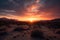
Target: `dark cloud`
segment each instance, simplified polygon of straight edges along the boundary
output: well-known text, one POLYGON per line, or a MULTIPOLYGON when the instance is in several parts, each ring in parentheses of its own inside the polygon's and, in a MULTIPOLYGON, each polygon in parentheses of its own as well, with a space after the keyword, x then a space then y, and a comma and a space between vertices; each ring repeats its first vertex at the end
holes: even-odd
POLYGON ((24 1, 22 0, 0 0, 0 8, 3 9, 16 9, 20 6, 21 7, 22 6, 23 8, 23 5, 24 1))
POLYGON ((23 9, 25 4, 28 3, 32 2, 30 1, 32 0, 0 0, 0 9, 8 9, 12 10, 10 9, 15 10, 22 8, 23 9))
MULTIPOLYGON (((31 0, 0 0, 0 12, 6 12, 4 11, 7 10, 13 10, 17 12, 17 14, 15 15, 22 14, 21 12, 25 10, 25 4, 29 4, 28 3, 30 4, 31 0), (20 13, 19 14, 19 12, 20 12, 20 13)), ((0 14, 1 14, 2 13, 0 13, 0 14)))
POLYGON ((44 7, 42 10, 46 12, 50 12, 51 13, 53 17, 60 17, 60 0, 46 0, 44 3, 45 6, 44 7))

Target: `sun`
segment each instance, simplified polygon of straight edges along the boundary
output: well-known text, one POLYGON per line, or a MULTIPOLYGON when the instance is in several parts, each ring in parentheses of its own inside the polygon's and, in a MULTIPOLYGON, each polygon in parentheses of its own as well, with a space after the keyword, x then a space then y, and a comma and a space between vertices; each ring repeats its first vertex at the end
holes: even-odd
POLYGON ((29 22, 33 22, 38 21, 38 18, 29 18, 27 19, 29 22))
POLYGON ((34 22, 35 18, 30 18, 28 19, 30 22, 34 22))

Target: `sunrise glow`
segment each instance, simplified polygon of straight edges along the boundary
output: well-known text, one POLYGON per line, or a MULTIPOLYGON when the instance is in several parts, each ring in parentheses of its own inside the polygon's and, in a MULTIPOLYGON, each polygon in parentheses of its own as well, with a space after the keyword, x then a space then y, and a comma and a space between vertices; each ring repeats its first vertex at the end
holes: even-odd
POLYGON ((21 13, 20 9, 19 12, 14 13, 19 15, 12 15, 12 13, 10 14, 5 15, 7 16, 0 16, 1 17, 5 17, 9 19, 15 19, 21 21, 26 21, 33 22, 43 20, 48 20, 52 19, 50 14, 52 13, 44 12, 39 10, 41 6, 42 6, 44 5, 40 4, 40 0, 36 0, 33 2, 31 3, 33 4, 25 5, 26 7, 24 11, 23 9, 21 13), (49 16, 49 17, 48 18, 48 16, 49 16))
POLYGON ((30 18, 28 20, 31 22, 33 22, 37 19, 35 18, 30 18))
POLYGON ((27 18, 26 20, 30 22, 34 22, 40 20, 37 18, 27 18))
MULTIPOLYGON (((27 6, 25 13, 23 10, 24 15, 22 16, 16 16, 8 14, 8 16, 5 16, 10 19, 15 19, 21 21, 26 21, 33 22, 45 19, 41 17, 40 14, 37 13, 39 13, 39 9, 41 5, 39 5, 40 0, 35 0, 35 2, 33 2, 28 8, 27 6), (37 14, 38 14, 39 15, 37 15, 37 14)), ((41 12, 40 11, 40 13, 41 13, 41 12)))

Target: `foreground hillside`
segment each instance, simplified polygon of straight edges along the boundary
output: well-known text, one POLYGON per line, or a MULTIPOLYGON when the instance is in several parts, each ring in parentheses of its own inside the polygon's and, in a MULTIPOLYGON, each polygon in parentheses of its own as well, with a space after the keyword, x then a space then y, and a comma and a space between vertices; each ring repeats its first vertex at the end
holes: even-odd
POLYGON ((11 19, 4 18, 0 18, 0 40, 60 40, 60 19, 47 20, 34 22, 35 23, 23 22, 11 19))

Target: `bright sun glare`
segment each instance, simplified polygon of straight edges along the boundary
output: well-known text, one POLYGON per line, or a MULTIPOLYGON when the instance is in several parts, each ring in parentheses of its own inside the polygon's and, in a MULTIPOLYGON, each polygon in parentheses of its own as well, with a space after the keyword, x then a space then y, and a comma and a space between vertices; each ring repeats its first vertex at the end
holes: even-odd
POLYGON ((24 17, 22 17, 18 18, 20 22, 21 21, 32 22, 40 21, 40 18, 28 16, 24 17))
POLYGON ((28 20, 31 22, 33 22, 37 20, 36 18, 29 18, 28 20))
POLYGON ((26 21, 33 22, 41 20, 38 18, 31 17, 29 18, 25 18, 22 20, 23 19, 19 19, 22 21, 26 21))

